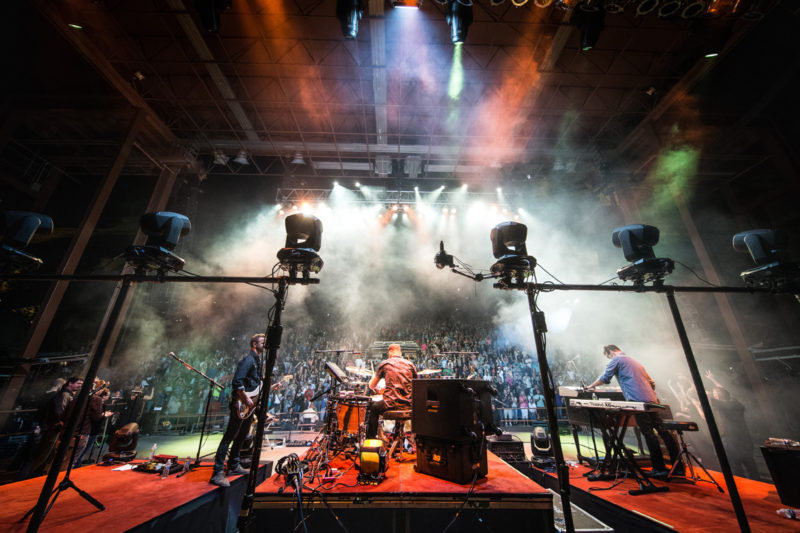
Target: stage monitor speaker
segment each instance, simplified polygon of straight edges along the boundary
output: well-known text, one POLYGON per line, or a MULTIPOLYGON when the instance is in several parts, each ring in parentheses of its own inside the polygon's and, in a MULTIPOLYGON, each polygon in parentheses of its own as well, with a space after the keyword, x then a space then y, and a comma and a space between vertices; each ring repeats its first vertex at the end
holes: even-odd
POLYGON ((509 463, 519 463, 526 462, 526 458, 524 450, 524 445, 521 439, 515 435, 507 433, 499 435, 490 435, 486 437, 488 450, 496 455, 501 459, 509 463))
POLYGON ((455 441, 415 435, 417 456, 416 471, 422 473, 457 483, 464 484, 471 483, 474 475, 477 480, 486 477, 488 472, 486 443, 483 437, 473 441, 455 441))
POLYGON ((494 425, 492 413, 491 394, 495 391, 490 382, 482 380, 454 379, 414 379, 412 383, 412 424, 415 434, 429 437, 454 441, 472 440, 483 437, 486 432, 493 432, 494 425))
POLYGON ((800 465, 800 446, 789 446, 772 443, 782 439, 770 439, 765 446, 760 447, 774 483, 781 502, 785 505, 797 508, 800 507, 800 465))

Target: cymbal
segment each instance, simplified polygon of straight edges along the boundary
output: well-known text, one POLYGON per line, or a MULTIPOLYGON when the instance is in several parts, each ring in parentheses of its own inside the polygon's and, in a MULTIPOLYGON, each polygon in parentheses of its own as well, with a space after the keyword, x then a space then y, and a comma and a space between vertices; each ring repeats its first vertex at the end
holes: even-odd
POLYGON ((420 376, 424 376, 436 374, 440 373, 442 371, 439 369, 425 369, 423 370, 418 372, 419 377, 420 376))
POLYGON ((347 371, 363 377, 372 377, 373 373, 366 369, 353 366, 349 366, 345 368, 347 371))
POLYGON ((368 385, 368 382, 364 381, 365 382, 354 381, 352 382, 348 382, 347 385, 350 386, 364 386, 368 385))

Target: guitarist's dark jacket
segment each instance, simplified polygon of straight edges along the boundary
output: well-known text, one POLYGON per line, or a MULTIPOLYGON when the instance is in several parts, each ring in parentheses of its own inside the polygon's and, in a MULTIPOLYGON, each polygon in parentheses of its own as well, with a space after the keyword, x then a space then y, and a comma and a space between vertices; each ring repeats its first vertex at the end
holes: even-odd
POLYGON ((241 360, 238 364, 232 382, 232 386, 234 393, 232 396, 232 402, 236 401, 238 395, 234 392, 238 390, 250 391, 254 390, 261 382, 261 364, 260 357, 256 351, 250 351, 248 355, 241 360))

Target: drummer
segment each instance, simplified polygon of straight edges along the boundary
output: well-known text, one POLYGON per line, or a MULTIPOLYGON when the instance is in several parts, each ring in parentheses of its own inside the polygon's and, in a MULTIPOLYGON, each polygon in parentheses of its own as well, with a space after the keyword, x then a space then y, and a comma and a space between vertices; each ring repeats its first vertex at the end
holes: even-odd
POLYGON ((402 351, 399 344, 391 344, 388 348, 388 359, 381 362, 369 383, 369 388, 382 395, 382 399, 372 402, 368 410, 367 420, 366 439, 376 438, 378 431, 378 421, 381 414, 388 410, 411 408, 412 386, 412 380, 418 377, 416 366, 402 357, 402 351), (382 378, 385 382, 385 389, 379 390, 375 389, 382 378))

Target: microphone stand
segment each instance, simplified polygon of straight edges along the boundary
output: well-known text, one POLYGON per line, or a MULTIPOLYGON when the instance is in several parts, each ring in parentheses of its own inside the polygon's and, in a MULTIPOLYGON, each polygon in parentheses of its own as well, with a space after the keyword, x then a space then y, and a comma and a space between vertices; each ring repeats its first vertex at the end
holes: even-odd
POLYGON ((209 389, 207 394, 201 431, 196 457, 194 463, 190 465, 189 469, 180 472, 176 477, 180 477, 192 470, 200 466, 200 456, 206 429, 209 409, 214 387, 218 387, 224 391, 224 387, 213 379, 184 361, 173 352, 167 354, 182 364, 188 369, 196 373, 206 379, 209 383, 209 389))

